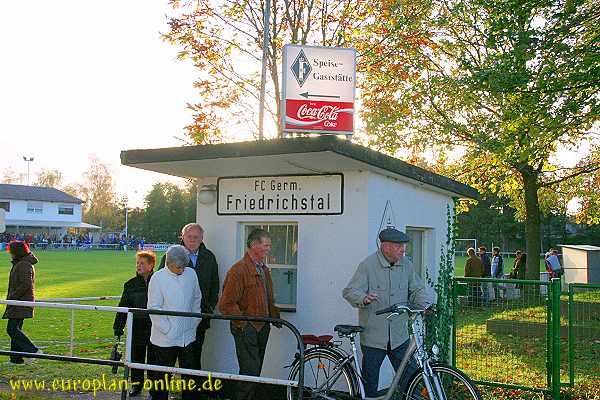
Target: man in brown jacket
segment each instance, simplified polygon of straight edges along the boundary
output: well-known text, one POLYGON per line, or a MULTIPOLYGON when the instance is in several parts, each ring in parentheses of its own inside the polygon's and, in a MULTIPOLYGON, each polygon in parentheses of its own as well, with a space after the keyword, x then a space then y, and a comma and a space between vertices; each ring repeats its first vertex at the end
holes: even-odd
MULTIPOLYGON (((482 260, 476 256, 475 249, 470 247, 467 251, 468 258, 465 265, 465 269, 464 276, 478 278, 483 276, 484 272, 484 266, 482 260)), ((477 307, 481 305, 481 298, 482 296, 480 283, 476 282, 471 282, 468 284, 470 289, 469 298, 469 305, 477 307)))
MULTIPOLYGON (((30 252, 27 243, 22 241, 13 241, 9 243, 9 249, 12 259, 11 261, 13 265, 10 274, 8 287, 7 300, 34 301, 34 293, 35 271, 33 264, 38 262, 37 258, 30 252)), ((7 328, 7 332, 11 339, 11 351, 31 353, 42 353, 30 340, 22 330, 23 323, 24 319, 33 318, 33 308, 21 306, 7 305, 5 312, 2 318, 8 319, 7 328)), ((23 364, 24 360, 22 356, 16 355, 10 355, 10 362, 14 364, 23 364)))
MULTIPOLYGON (((269 270, 265 264, 266 256, 271 250, 271 239, 267 231, 260 229, 255 229, 249 235, 247 241, 247 250, 243 258, 231 267, 226 276, 223 287, 223 292, 218 306, 223 315, 236 315, 259 316, 279 318, 279 311, 274 305, 273 286, 269 270)), ((231 321, 231 331, 234 338, 239 366, 239 375, 260 376, 270 330, 269 324, 261 322, 231 321)), ((256 385, 248 382, 238 382, 236 400, 250 400, 255 398, 256 385)))

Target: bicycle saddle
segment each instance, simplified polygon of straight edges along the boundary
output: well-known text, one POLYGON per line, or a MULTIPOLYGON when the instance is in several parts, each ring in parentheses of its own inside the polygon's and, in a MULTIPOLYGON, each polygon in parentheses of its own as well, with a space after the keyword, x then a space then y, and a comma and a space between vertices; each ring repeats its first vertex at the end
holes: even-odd
POLYGON ((329 335, 315 336, 317 335, 308 334, 302 335, 303 344, 308 345, 317 345, 326 346, 331 344, 331 340, 333 339, 333 336, 329 335))
POLYGON ((334 327, 334 331, 341 335, 349 335, 353 333, 358 333, 363 332, 364 328, 360 326, 346 325, 337 325, 334 327))

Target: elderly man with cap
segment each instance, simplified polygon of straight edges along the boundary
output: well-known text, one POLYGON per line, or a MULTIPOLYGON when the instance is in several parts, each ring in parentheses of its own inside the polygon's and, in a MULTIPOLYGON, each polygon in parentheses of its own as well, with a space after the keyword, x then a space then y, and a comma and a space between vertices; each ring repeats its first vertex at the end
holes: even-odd
MULTIPOLYGON (((359 309, 359 324, 365 329, 360 335, 361 348, 363 356, 362 371, 365 382, 365 393, 367 397, 377 397, 380 367, 386 355, 396 370, 399 366, 409 345, 406 314, 387 320, 385 315, 376 315, 375 312, 396 303, 411 304, 419 308, 428 308, 434 300, 433 294, 422 282, 409 259, 405 257, 406 244, 411 239, 401 231, 388 227, 380 232, 379 237, 381 244, 380 248, 361 262, 352 278, 343 292, 343 297, 354 307, 359 309)), ((399 385, 403 390, 408 379, 417 368, 413 359, 399 385)))

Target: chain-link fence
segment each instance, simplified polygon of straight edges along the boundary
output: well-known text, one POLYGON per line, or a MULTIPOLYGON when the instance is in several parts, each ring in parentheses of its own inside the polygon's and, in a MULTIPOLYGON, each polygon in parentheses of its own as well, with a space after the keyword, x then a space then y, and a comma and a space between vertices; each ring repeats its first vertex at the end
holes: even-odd
POLYGON ((550 290, 551 286, 548 282, 520 280, 456 278, 454 285, 454 334, 453 359, 454 365, 464 371, 473 379, 483 383, 522 389, 545 390, 549 389, 552 378, 548 370, 551 354, 551 323, 550 290))
MULTIPOLYGON (((587 388, 600 382, 600 285, 584 284, 569 284, 568 289, 568 295, 562 296, 560 305, 561 319, 568 321, 568 357, 566 357, 568 365, 568 382, 575 390, 587 388)), ((596 393, 600 398, 600 387, 596 393)))
POLYGON ((551 393, 553 398, 558 399, 561 387, 572 387, 575 392, 595 394, 600 397, 600 285, 580 284, 569 284, 567 292, 561 292, 560 282, 557 278, 550 282, 521 280, 507 280, 472 278, 455 278, 453 288, 453 363, 475 380, 485 385, 551 393))

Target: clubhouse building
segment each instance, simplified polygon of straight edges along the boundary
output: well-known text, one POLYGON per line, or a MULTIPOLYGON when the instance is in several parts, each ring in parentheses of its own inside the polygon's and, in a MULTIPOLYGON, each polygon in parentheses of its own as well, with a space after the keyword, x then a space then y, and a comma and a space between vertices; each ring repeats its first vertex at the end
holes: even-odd
MULTIPOLYGON (((407 252, 423 278, 436 278, 442 247, 446 242, 448 212, 452 213, 454 198, 477 198, 478 194, 473 188, 394 158, 334 136, 320 136, 170 148, 122 151, 121 160, 123 165, 198 180, 197 220, 205 229, 204 243, 215 253, 218 261, 221 284, 229 268, 245 253, 245 240, 252 228, 262 227, 272 234, 273 249, 267 263, 272 271, 276 301, 282 311, 282 317, 294 324, 303 333, 330 334, 335 324, 357 324, 357 313, 340 295, 360 261, 377 249, 377 232, 391 224, 412 237, 407 252)), ((214 320, 207 334, 203 356, 204 370, 238 373, 234 342, 227 322, 214 320)), ((277 378, 286 378, 289 371, 285 368, 296 350, 296 341, 289 331, 273 329, 271 333, 262 375, 277 378)), ((382 369, 381 387, 385 385, 392 374, 391 364, 382 369)))

